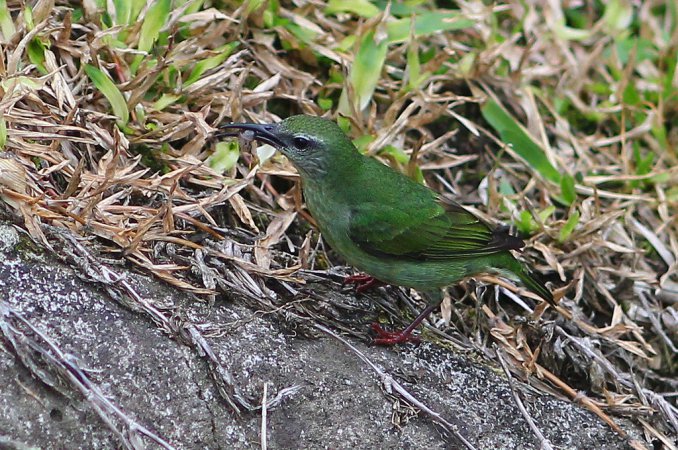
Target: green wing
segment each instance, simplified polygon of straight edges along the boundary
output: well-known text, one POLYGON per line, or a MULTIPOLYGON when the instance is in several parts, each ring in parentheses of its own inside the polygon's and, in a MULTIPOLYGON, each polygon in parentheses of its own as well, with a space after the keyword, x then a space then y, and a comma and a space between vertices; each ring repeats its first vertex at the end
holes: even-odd
POLYGON ((504 250, 521 248, 524 244, 520 239, 509 235, 505 230, 498 229, 494 230, 458 204, 452 202, 419 204, 409 208, 395 207, 373 202, 358 205, 352 208, 349 226, 349 237, 365 251, 372 254, 419 259, 451 259, 495 253, 504 250))

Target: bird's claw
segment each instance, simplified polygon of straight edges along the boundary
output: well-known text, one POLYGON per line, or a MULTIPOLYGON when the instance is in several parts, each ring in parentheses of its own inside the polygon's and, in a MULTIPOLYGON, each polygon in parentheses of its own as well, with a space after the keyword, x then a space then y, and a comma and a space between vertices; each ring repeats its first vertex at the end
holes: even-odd
POLYGON ((376 333, 378 337, 373 339, 373 343, 377 345, 383 345, 387 346, 399 344, 409 343, 409 342, 417 344, 421 342, 420 338, 412 335, 412 333, 407 331, 393 332, 386 331, 378 323, 372 323, 371 326, 372 331, 376 333))
POLYGON ((343 283, 344 285, 349 284, 353 284, 356 286, 355 289, 357 294, 361 294, 365 292, 374 287, 380 286, 381 282, 371 276, 364 274, 358 274, 345 277, 343 283))

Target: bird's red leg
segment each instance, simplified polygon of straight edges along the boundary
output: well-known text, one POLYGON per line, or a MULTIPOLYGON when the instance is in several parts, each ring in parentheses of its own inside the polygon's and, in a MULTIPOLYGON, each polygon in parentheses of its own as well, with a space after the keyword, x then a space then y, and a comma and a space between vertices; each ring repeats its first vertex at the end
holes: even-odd
POLYGON ((343 284, 356 284, 356 293, 361 294, 374 287, 377 287, 383 283, 371 276, 364 274, 358 274, 345 277, 343 284))
POLYGON ((378 345, 392 345, 410 342, 419 343, 421 338, 412 335, 412 333, 419 324, 438 307, 439 303, 435 303, 433 304, 429 304, 415 320, 405 329, 399 332, 390 332, 383 329, 379 324, 375 323, 371 325, 372 330, 379 336, 372 341, 378 345))

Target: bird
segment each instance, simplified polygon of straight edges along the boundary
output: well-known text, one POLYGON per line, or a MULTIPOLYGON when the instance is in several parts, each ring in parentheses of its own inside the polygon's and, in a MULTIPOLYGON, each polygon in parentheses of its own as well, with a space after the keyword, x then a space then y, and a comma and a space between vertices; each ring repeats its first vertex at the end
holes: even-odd
POLYGON ((510 234, 507 227, 493 227, 454 201, 443 197, 431 189, 371 157, 362 154, 338 125, 329 119, 307 115, 293 115, 277 123, 232 123, 221 125, 215 137, 239 136, 271 145, 289 159, 299 174, 306 206, 317 224, 323 238, 346 262, 382 283, 412 288, 422 293, 428 302, 427 306, 412 323, 402 331, 388 332, 376 323, 371 326, 377 336, 373 343, 384 345, 400 344, 419 340, 412 332, 443 301, 442 289, 475 275, 490 273, 521 281, 528 289, 555 307, 553 295, 537 275, 525 264, 514 257, 511 251, 524 248, 524 240, 510 234))

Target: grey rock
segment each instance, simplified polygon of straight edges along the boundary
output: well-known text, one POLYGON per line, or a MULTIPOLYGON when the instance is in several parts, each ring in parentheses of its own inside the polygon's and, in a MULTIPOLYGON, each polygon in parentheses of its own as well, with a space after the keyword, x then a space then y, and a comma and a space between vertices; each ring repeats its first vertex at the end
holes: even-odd
MULTIPOLYGON (((235 413, 220 396, 205 359, 194 348, 169 335, 148 318, 114 300, 108 291, 25 241, 10 224, 0 223, 0 304, 5 308, 0 320, 0 381, 0 448, 75 448, 104 449, 124 446, 115 430, 128 430, 120 415, 158 435, 177 449, 261 448, 262 411, 235 413), (20 317, 50 340, 89 381, 121 414, 95 412, 102 400, 77 390, 67 376, 50 373, 48 364, 28 352, 22 360, 18 335, 40 341, 20 317), (108 417, 114 425, 108 426, 102 417, 108 417), (36 371, 46 371, 39 380, 36 371)), ((265 386, 269 400, 286 387, 299 386, 296 392, 282 399, 280 406, 267 408, 266 437, 269 448, 432 448, 463 448, 460 442, 424 414, 408 406, 397 394, 387 393, 377 373, 340 341, 324 335, 319 338, 294 336, 289 327, 236 301, 204 304, 157 281, 116 267, 149 303, 192 320, 242 393, 256 404, 261 404, 265 386)), ((353 337, 346 340, 419 400, 455 426, 460 434, 479 449, 537 449, 540 445, 517 408, 503 372, 429 343, 393 348, 371 347, 353 337)), ((591 413, 571 403, 521 388, 521 396, 534 421, 556 449, 625 449, 627 443, 591 413)), ((158 448, 157 442, 138 436, 128 441, 140 448, 158 448)))

